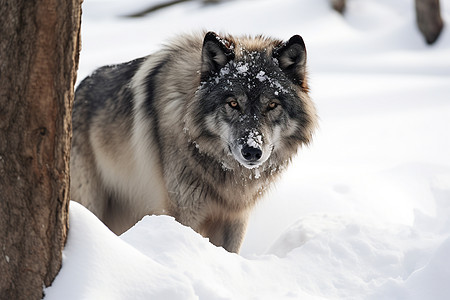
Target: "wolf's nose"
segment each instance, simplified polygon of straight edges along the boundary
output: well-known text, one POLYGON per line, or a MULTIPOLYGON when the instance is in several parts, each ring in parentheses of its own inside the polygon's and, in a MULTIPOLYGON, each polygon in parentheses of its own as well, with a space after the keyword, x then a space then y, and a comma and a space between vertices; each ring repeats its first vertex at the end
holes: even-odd
POLYGON ((254 162, 260 159, 262 155, 262 151, 260 149, 246 145, 244 145, 241 151, 243 158, 250 162, 254 162))

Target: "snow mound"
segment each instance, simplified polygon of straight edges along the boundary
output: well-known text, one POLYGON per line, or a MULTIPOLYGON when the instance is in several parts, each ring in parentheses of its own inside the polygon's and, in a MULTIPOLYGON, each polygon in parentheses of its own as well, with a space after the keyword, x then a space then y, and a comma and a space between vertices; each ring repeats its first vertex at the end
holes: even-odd
POLYGON ((70 202, 70 230, 67 244, 64 251, 64 264, 52 287, 45 289, 46 299, 313 299, 348 298, 361 299, 385 297, 403 300, 405 295, 418 299, 426 295, 433 295, 432 299, 443 299, 449 292, 447 282, 450 271, 449 255, 450 239, 416 230, 410 226, 381 224, 361 217, 325 214, 308 216, 301 219, 283 233, 266 254, 247 259, 214 246, 191 229, 176 222, 171 216, 147 216, 120 237, 112 233, 92 213, 76 202, 70 202))
POLYGON ((173 218, 166 216, 147 216, 128 231, 119 237, 112 233, 88 210, 76 202, 70 202, 70 229, 67 244, 64 251, 64 264, 52 287, 45 289, 46 299, 264 299, 297 299, 301 297, 315 298, 300 288, 295 278, 279 281, 273 279, 282 277, 289 263, 279 265, 279 259, 274 256, 266 256, 258 260, 249 260, 215 246, 189 228, 177 223, 173 218))
POLYGON ((75 202, 70 203, 70 227, 68 239, 63 254, 63 267, 51 287, 45 290, 46 299, 178 299, 194 299, 195 292, 186 277, 152 259, 118 237, 113 233, 87 209, 75 202))

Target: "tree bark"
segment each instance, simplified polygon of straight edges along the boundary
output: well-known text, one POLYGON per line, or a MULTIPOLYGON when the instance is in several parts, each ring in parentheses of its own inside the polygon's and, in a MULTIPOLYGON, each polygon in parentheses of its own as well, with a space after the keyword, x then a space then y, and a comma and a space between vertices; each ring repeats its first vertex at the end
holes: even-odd
POLYGON ((416 18, 418 27, 425 39, 428 44, 432 44, 436 41, 440 34, 442 30, 443 26, 443 22, 441 17, 439 0, 415 0, 416 18))
POLYGON ((41 299, 43 295, 43 286, 50 286, 61 266, 62 250, 66 239, 68 227, 69 180, 69 161, 71 134, 71 114, 80 44, 81 0, 62 1, 58 0, 0 0, 0 299, 41 299))

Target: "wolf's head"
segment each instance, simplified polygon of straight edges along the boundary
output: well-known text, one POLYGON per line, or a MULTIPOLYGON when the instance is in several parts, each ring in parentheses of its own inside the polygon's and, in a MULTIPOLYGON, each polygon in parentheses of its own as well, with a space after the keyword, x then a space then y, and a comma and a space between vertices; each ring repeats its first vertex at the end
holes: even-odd
POLYGON ((240 165, 250 169, 266 165, 280 165, 288 161, 301 145, 309 143, 316 123, 316 117, 314 107, 308 95, 306 72, 306 49, 302 38, 296 34, 286 42, 260 36, 255 38, 245 37, 237 38, 230 36, 221 37, 209 31, 204 37, 201 55, 200 85, 197 91, 195 101, 189 105, 188 112, 193 119, 196 129, 192 138, 201 152, 220 160, 225 168, 234 169, 240 165))

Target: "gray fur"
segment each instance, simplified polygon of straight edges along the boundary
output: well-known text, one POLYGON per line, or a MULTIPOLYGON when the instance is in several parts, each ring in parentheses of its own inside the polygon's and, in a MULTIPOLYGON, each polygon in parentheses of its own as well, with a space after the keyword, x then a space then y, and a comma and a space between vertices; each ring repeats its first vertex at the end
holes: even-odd
POLYGON ((238 252, 244 236, 249 212, 259 198, 288 164, 299 147, 310 142, 316 123, 314 107, 308 95, 306 68, 306 52, 302 38, 296 35, 286 42, 260 36, 249 37, 218 36, 212 32, 207 34, 182 36, 152 55, 124 64, 102 67, 81 83, 76 92, 73 116, 73 136, 71 158, 71 198, 86 206, 117 234, 122 233, 147 214, 168 214, 210 239, 212 243, 233 252, 238 252))

